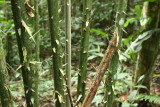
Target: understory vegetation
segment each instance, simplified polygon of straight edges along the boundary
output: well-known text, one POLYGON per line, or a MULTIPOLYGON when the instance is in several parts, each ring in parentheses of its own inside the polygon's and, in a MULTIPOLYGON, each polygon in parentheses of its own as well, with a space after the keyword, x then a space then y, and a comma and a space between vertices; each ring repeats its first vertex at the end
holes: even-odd
POLYGON ((160 105, 160 0, 0 0, 0 107, 159 107, 160 105))

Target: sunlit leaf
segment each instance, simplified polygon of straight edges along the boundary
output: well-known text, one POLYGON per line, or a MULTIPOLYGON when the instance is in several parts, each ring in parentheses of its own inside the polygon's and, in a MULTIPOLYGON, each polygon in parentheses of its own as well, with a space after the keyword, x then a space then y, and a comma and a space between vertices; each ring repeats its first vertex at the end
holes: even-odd
POLYGON ((135 99, 138 92, 137 90, 133 90, 129 96, 128 95, 128 100, 131 101, 133 101, 135 99))
POLYGON ((124 25, 122 26, 127 27, 131 21, 138 19, 139 18, 131 18, 127 19, 127 20, 124 24, 124 25))
POLYGON ((140 76, 140 77, 137 82, 138 84, 144 77, 144 75, 140 76))
POLYGON ((110 36, 104 32, 103 32, 100 30, 95 29, 91 29, 90 32, 92 33, 96 33, 97 35, 101 35, 105 37, 106 37, 110 36))
POLYGON ((122 102, 122 107, 130 107, 130 104, 125 102, 123 104, 122 102))
POLYGON ((117 75, 117 79, 122 79, 128 76, 128 73, 118 73, 117 75))
POLYGON ((124 18, 121 18, 119 22, 119 25, 122 26, 123 26, 125 21, 124 18))
POLYGON ((134 87, 139 89, 141 88, 146 89, 147 89, 147 87, 142 85, 138 85, 134 87))
POLYGON ((137 16, 141 17, 142 9, 141 11, 140 5, 136 5, 135 8, 135 9, 137 16))

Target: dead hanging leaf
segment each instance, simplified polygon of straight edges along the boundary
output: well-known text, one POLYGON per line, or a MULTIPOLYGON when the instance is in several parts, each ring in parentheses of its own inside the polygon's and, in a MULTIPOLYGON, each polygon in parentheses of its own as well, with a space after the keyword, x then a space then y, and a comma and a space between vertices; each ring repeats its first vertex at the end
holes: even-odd
POLYGON ((32 11, 34 10, 34 6, 33 8, 29 3, 29 0, 26 0, 25 3, 26 12, 28 16, 33 17, 35 16, 32 11))
POLYGON ((24 20, 22 20, 22 24, 25 28, 25 29, 28 33, 30 37, 33 41, 35 43, 36 43, 33 36, 31 31, 29 27, 27 25, 24 20))

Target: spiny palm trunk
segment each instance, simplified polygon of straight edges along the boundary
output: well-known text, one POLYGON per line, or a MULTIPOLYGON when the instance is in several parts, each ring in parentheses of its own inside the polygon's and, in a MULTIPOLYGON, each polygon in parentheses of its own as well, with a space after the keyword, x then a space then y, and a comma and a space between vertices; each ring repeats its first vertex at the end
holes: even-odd
POLYGON ((40 49, 39 44, 40 46, 40 40, 39 35, 40 37, 39 21, 39 10, 38 6, 39 0, 34 0, 34 6, 35 10, 34 15, 35 13, 34 22, 34 26, 35 40, 36 44, 35 49, 36 47, 35 52, 35 61, 37 61, 37 62, 34 67, 35 67, 34 72, 34 76, 33 74, 34 78, 34 83, 35 85, 33 86, 34 92, 33 91, 34 101, 34 107, 39 107, 39 103, 38 92, 39 76, 40 66, 39 67, 40 57, 40 49))
POLYGON ((82 102, 85 96, 85 90, 86 82, 87 66, 88 53, 89 37, 90 33, 89 35, 90 29, 90 22, 91 10, 92 0, 83 0, 83 13, 82 28, 81 40, 80 53, 80 61, 79 66, 78 81, 77 94, 78 98, 80 96, 82 96, 80 102, 82 102))
MULTIPOLYGON (((69 91, 71 88, 71 0, 65 0, 65 16, 66 30, 66 54, 65 52, 66 56, 65 54, 66 62, 65 62, 66 64, 66 72, 67 84, 65 84, 69 86, 68 87, 69 91)), ((66 98, 66 103, 67 105, 65 106, 70 107, 71 105, 71 104, 70 100, 69 95, 67 95, 66 98)), ((69 94, 71 93, 67 93, 69 94)))
POLYGON ((33 107, 33 103, 31 99, 32 99, 32 77, 31 72, 32 74, 31 67, 31 63, 30 65, 31 57, 31 41, 29 36, 23 24, 22 25, 22 20, 27 22, 26 15, 25 7, 24 3, 25 4, 24 0, 18 1, 20 0, 11 0, 12 9, 14 22, 15 26, 16 35, 18 47, 19 50, 20 62, 22 64, 21 71, 22 69, 22 74, 24 87, 26 99, 27 107, 33 107))
POLYGON ((5 53, 3 48, 2 37, 0 34, 0 97, 2 105, 2 107, 13 107, 12 102, 11 94, 7 83, 7 72, 6 68, 5 53))
MULTIPOLYGON (((135 85, 136 85, 139 78, 143 75, 144 75, 144 78, 141 85, 143 85, 147 87, 147 89, 141 89, 140 88, 139 93, 145 94, 149 94, 150 92, 150 84, 152 76, 153 66, 155 61, 158 54, 160 39, 160 34, 158 33, 154 33, 151 37, 142 43, 142 48, 139 53, 136 69, 135 76, 135 85)), ((143 12, 143 17, 148 17, 152 18, 151 22, 146 24, 147 25, 143 26, 144 28, 144 30, 150 30, 158 27, 159 19, 159 13, 160 9, 158 5, 159 0, 154 2, 146 2, 144 3, 143 12)), ((152 106, 148 103, 149 102, 144 100, 139 103, 139 107, 148 107, 152 106)))
POLYGON ((56 107, 62 107, 64 106, 64 102, 61 102, 62 98, 64 100, 63 80, 62 69, 62 54, 60 38, 59 27, 59 14, 58 12, 59 8, 58 4, 58 0, 48 0, 48 6, 49 16, 50 28, 51 42, 53 53, 53 67, 54 79, 55 93, 56 107))
MULTIPOLYGON (((106 78, 105 84, 106 86, 105 101, 104 107, 112 107, 114 99, 114 89, 113 89, 115 85, 115 81, 114 76, 117 72, 119 59, 118 51, 117 49, 114 55, 110 64, 109 69, 108 76, 106 78)), ((122 36, 122 28, 124 26, 119 24, 120 20, 125 20, 125 16, 124 12, 126 11, 127 5, 128 0, 119 0, 116 17, 115 28, 116 29, 118 29, 119 43, 118 47, 119 49, 121 48, 122 36)))

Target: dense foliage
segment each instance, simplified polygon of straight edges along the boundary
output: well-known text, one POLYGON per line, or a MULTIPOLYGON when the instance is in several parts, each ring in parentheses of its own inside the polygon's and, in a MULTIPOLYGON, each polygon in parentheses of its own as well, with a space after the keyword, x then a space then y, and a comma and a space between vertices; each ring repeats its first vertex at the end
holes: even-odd
MULTIPOLYGON (((119 46, 105 74, 91 105, 96 107, 104 105, 109 102, 114 104, 111 106, 122 107, 137 107, 140 101, 145 101, 151 103, 152 107, 160 106, 160 86, 159 88, 160 80, 160 39, 160 19, 158 15, 160 16, 160 8, 156 11, 152 11, 158 18, 150 13, 145 13, 144 8, 146 2, 150 4, 154 7, 156 4, 160 3, 159 0, 127 0, 121 0, 127 4, 120 5, 120 0, 93 0, 84 6, 86 0, 71 0, 71 42, 71 78, 70 86, 68 86, 65 70, 66 66, 65 54, 66 44, 66 16, 67 14, 64 0, 42 0, 37 0, 37 4, 39 12, 38 19, 34 19, 34 17, 25 18, 23 17, 28 17, 26 12, 21 13, 24 23, 22 23, 25 28, 25 32, 29 36, 21 41, 23 46, 28 48, 24 51, 22 47, 23 54, 22 54, 24 61, 30 54, 30 58, 26 64, 30 67, 25 69, 36 69, 30 72, 32 79, 38 84, 37 94, 39 99, 38 103, 40 107, 52 107, 56 103, 65 103, 65 97, 68 96, 72 106, 80 106, 89 90, 94 77, 99 70, 98 67, 111 40, 114 35, 115 29, 118 28, 118 36, 122 36, 119 46), (158 41, 157 42, 156 46, 150 49, 158 49, 153 52, 149 51, 144 54, 149 54, 156 52, 153 57, 154 57, 152 62, 148 62, 146 68, 148 67, 151 71, 150 89, 144 84, 145 74, 135 78, 135 73, 139 64, 139 55, 144 47, 144 43, 157 34, 157 38, 152 40, 158 41), (78 80, 81 76, 79 71, 83 69, 83 76, 82 87, 78 80), (117 58, 117 64, 112 63, 115 58, 117 58), (141 93, 141 89, 148 91, 144 93, 141 93), (87 37, 87 39, 83 41, 83 36, 87 37), (151 26, 153 21, 156 26, 151 26), (36 30, 35 25, 40 25, 36 30), (113 101, 109 101, 108 99, 113 98, 113 101), (119 5, 122 11, 118 10, 119 5), (55 14, 58 16, 52 18, 55 14), (52 2, 56 1, 57 5, 52 2), (35 59, 36 56, 38 55, 38 59, 35 59), (62 93, 58 92, 59 88, 62 93), (38 39, 36 35, 40 35, 38 39), (59 52, 55 55, 55 51, 59 52), (34 73, 37 69, 38 73, 34 73), (59 72, 59 74, 55 74, 55 72, 59 72), (106 92, 108 96, 106 100, 106 92), (77 90, 78 84, 80 84, 78 89, 77 90), (109 95, 112 93, 113 97, 109 95), (114 70, 113 67, 117 67, 114 70), (40 20, 36 23, 34 22, 40 20), (59 51, 55 49, 60 49, 59 51), (85 66, 86 68, 82 69, 85 66), (54 81, 58 80, 58 82, 54 81)), ((0 67, 0 94, 6 91, 1 86, 5 84, 7 90, 10 95, 8 95, 13 102, 11 107, 26 106, 26 95, 28 94, 26 86, 24 82, 23 70, 22 69, 25 64, 21 59, 19 55, 19 48, 18 44, 19 42, 16 36, 14 19, 12 10, 11 1, 9 0, 0 0, 0 63, 2 67, 0 67), (2 75, 4 71, 6 72, 2 75)), ((22 4, 29 1, 31 6, 35 6, 35 0, 21 0, 22 4)), ((34 96, 37 96, 33 91, 37 89, 33 87, 30 87, 33 92, 34 96)), ((35 14, 35 8, 32 11, 34 12, 29 15, 35 14)), ((1 101, 3 100, 2 94, 0 97, 1 101)), ((34 103, 34 102, 31 97, 31 102, 34 103)), ((29 78, 25 81, 31 80, 29 78)))

